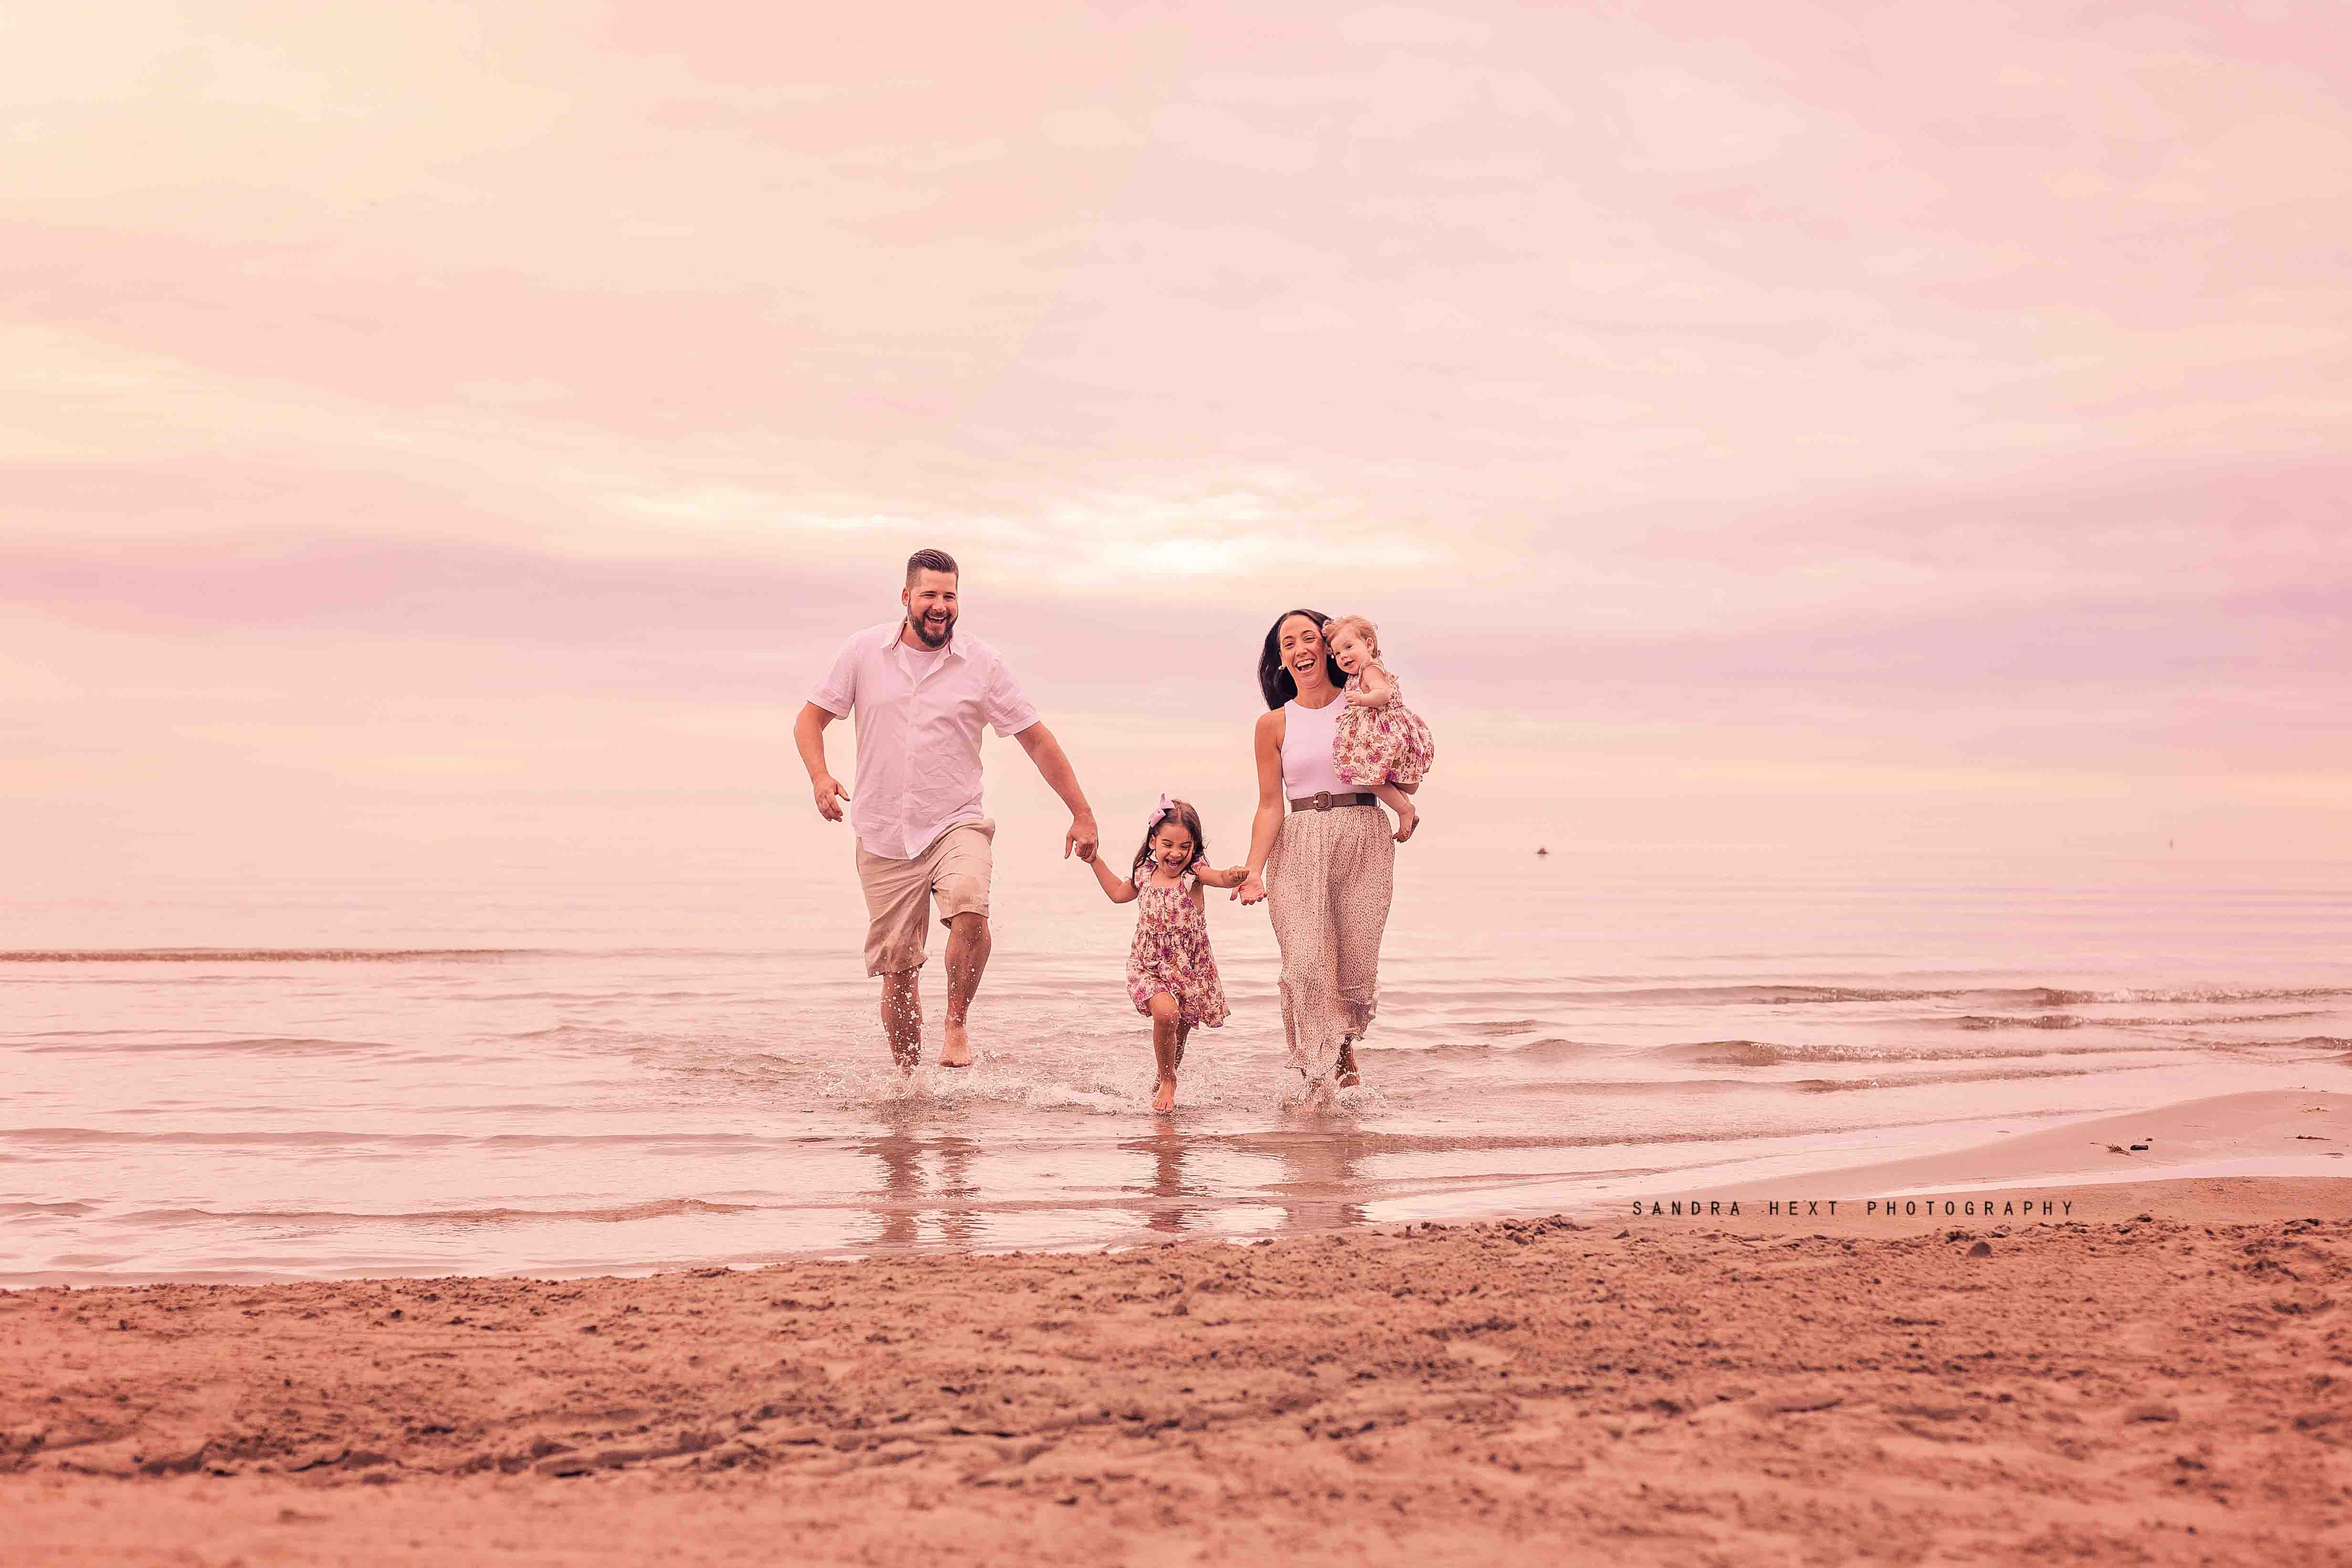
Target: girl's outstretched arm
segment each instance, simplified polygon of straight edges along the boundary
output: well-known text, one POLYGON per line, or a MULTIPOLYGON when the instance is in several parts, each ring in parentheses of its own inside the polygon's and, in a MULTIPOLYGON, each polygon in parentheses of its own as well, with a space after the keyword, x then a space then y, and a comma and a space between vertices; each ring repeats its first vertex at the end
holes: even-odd
POLYGON ((1247 876, 1249 869, 1244 865, 1222 870, 1202 862, 1192 868, 1191 873, 1200 884, 1223 889, 1237 888, 1247 876))
POLYGON ((1384 707, 1393 700, 1396 688, 1393 680, 1377 664, 1366 667, 1358 676, 1362 689, 1346 693, 1345 700, 1352 706, 1372 707, 1384 707))
POLYGON ((1096 853, 1089 852, 1086 857, 1087 862, 1095 873, 1107 896, 1116 904, 1133 901, 1138 895, 1138 889, 1133 882, 1117 877, 1096 853))

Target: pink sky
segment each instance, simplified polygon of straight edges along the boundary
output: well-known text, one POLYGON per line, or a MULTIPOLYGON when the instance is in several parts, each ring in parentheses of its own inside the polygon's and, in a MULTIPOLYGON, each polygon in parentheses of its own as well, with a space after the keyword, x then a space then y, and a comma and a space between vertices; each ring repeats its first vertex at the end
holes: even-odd
MULTIPOLYGON (((807 808, 786 726, 838 638, 890 614, 905 553, 939 543, 965 560, 966 626, 1008 651, 1115 822, 1167 789, 1241 832, 1255 639, 1286 604, 1371 613, 1441 744, 1431 839, 1469 847, 2129 852, 2352 857, 2344 704, 2352 476, 2352 99, 2334 4, 1524 7, 500 5, 116 4, 17 8, 0 27, 0 789, 20 868, 54 877, 764 873, 830 841, 807 808)), ((999 812, 1045 842, 1048 799, 1011 747, 991 752, 999 812)))

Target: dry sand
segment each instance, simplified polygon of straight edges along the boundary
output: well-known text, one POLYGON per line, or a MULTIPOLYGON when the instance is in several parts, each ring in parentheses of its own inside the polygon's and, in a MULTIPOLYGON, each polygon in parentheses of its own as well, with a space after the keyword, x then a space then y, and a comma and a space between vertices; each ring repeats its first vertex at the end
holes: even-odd
MULTIPOLYGON (((2352 1273, 2352 1181, 2208 1176, 2096 1188, 2099 1218, 1877 1228, 1800 1218, 1543 1220, 1074 1255, 899 1259, 568 1282, 469 1280, 22 1291, 0 1297, 0 1553, 10 1564, 637 1562, 1596 1562, 1675 1564, 1849 1560, 2324 1563, 2352 1559, 2352 1370, 2336 1301, 2352 1273)), ((2274 1112, 2325 1128, 2352 1114, 2338 1098, 2302 1096, 2313 1111, 2209 1102, 2177 1113, 2266 1129, 2274 1112)))

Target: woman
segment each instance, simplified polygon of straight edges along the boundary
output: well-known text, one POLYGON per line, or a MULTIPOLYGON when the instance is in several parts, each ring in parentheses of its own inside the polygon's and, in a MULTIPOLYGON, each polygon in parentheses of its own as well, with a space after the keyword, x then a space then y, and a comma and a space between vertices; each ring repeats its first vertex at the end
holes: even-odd
POLYGON ((1281 616, 1267 634, 1259 664, 1260 685, 1269 710, 1256 721, 1255 742, 1260 792, 1244 880, 1234 894, 1246 904, 1267 899, 1282 960, 1279 988, 1289 1060, 1313 1085, 1337 1073, 1338 1087, 1353 1087, 1361 1082, 1353 1046, 1370 1027, 1375 1011, 1379 950, 1391 903, 1395 847, 1387 816, 1371 792, 1348 790, 1334 769, 1333 746, 1345 678, 1326 647, 1323 630, 1328 618, 1313 610, 1295 610, 1281 616))

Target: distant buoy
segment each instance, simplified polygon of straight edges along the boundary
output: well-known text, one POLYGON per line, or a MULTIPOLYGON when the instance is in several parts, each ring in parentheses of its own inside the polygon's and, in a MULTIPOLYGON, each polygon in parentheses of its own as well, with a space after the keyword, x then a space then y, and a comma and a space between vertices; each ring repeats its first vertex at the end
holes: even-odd
POLYGON ((1549 852, 1547 848, 1539 846, 1536 852, 1537 856, 1546 856, 1549 852))

